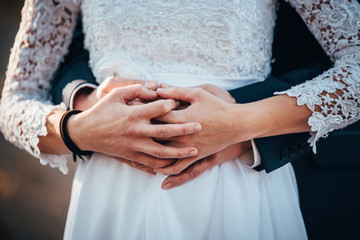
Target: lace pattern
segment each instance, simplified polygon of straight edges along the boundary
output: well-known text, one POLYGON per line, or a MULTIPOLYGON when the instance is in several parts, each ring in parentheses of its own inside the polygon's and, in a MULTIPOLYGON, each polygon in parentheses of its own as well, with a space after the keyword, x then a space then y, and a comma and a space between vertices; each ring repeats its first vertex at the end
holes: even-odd
MULTIPOLYGON (((82 7, 82 12, 84 21, 85 45, 90 51, 91 65, 99 82, 106 76, 105 69, 115 69, 110 66, 113 62, 113 53, 116 52, 117 60, 116 66, 125 66, 115 73, 124 77, 150 78, 152 72, 159 73, 174 73, 239 79, 248 76, 250 80, 255 78, 263 80, 270 72, 271 47, 276 7, 275 0, 221 0, 198 1, 180 0, 171 1, 167 0, 149 1, 130 0, 126 1, 116 0, 112 1, 84 0, 82 7)), ((110 71, 110 75, 114 72, 110 71)))
MULTIPOLYGON (((275 0, 258 0, 254 1, 236 0, 210 0, 205 2, 182 0, 134 1, 84 0, 82 7, 86 37, 86 46, 91 52, 91 64, 97 74, 103 76, 100 69, 113 69, 109 61, 116 61, 108 54, 117 52, 119 66, 137 66, 132 70, 119 67, 117 74, 137 74, 143 72, 143 76, 150 72, 179 72, 189 74, 219 76, 226 78, 233 78, 256 75, 260 78, 265 78, 270 70, 272 31, 275 19, 275 0)), ((42 163, 57 167, 63 172, 67 172, 66 159, 62 156, 40 153, 37 145, 39 141, 38 137, 46 135, 46 117, 54 108, 64 109, 63 106, 53 106, 49 100, 50 78, 67 50, 80 6, 80 0, 59 0, 55 1, 35 0, 27 0, 22 11, 22 20, 11 55, 2 96, 0 110, 1 115, 0 126, 5 137, 14 144, 28 151, 36 157, 40 158, 42 163)), ((291 0, 290 3, 296 8, 329 55, 335 60, 335 67, 312 80, 281 93, 296 97, 299 105, 305 105, 314 112, 308 120, 313 132, 311 144, 329 132, 347 125, 359 119, 360 79, 360 15, 360 8, 357 1, 339 0, 324 1, 320 0, 291 0)))
POLYGON ((330 132, 344 127, 360 119, 360 9, 360 4, 355 0, 351 1, 347 0, 332 0, 328 1, 316 0, 289 0, 290 4, 295 7, 329 56, 335 61, 335 66, 321 75, 307 82, 291 88, 287 91, 279 92, 275 94, 287 94, 292 97, 297 97, 297 105, 306 105, 313 113, 308 122, 311 127, 311 135, 309 142, 315 153, 316 149, 315 142, 322 137, 326 137, 330 132))
POLYGON ((66 52, 71 39, 72 34, 76 21, 76 17, 79 7, 79 2, 72 0, 46 1, 44 0, 27 0, 22 10, 22 19, 19 31, 16 37, 13 49, 11 53, 2 96, 0 110, 1 115, 0 124, 1 129, 6 139, 13 143, 17 146, 26 150, 36 157, 41 159, 42 164, 50 163, 51 167, 58 167, 63 173, 67 173, 66 160, 63 156, 56 157, 49 154, 41 154, 38 148, 39 136, 45 136, 47 133, 46 124, 46 117, 52 110, 57 109, 66 110, 63 105, 54 106, 49 99, 50 80, 61 59, 66 52))

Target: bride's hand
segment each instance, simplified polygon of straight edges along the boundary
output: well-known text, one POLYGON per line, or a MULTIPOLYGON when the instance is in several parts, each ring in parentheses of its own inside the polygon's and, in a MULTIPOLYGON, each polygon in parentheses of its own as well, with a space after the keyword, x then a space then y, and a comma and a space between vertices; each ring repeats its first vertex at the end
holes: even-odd
MULTIPOLYGON (((246 141, 231 145, 228 147, 218 152, 197 161, 181 172, 181 173, 167 177, 162 184, 162 189, 170 189, 184 184, 199 176, 203 173, 211 169, 216 166, 225 162, 230 161, 242 154, 251 147, 251 141, 246 141)), ((231 95, 228 91, 222 89, 210 84, 196 86, 203 89, 216 96, 229 103, 236 103, 236 101, 231 95)), ((171 87, 164 85, 160 85, 160 87, 171 87)))
MULTIPOLYGON (((229 156, 227 147, 232 145, 231 135, 234 130, 227 122, 230 109, 228 109, 229 105, 220 99, 210 95, 209 92, 231 103, 235 103, 235 101, 229 93, 224 90, 208 84, 199 86, 207 91, 206 92, 199 89, 171 88, 164 90, 157 91, 161 97, 178 99, 184 101, 192 103, 188 108, 180 111, 174 111, 160 118, 160 120, 168 123, 181 122, 185 122, 191 119, 197 119, 197 121, 202 123, 203 130, 195 135, 190 135, 186 137, 179 137, 168 139, 170 141, 169 145, 174 146, 180 146, 191 143, 191 145, 196 146, 199 151, 199 155, 194 157, 178 160, 176 164, 165 168, 155 170, 167 175, 178 174, 183 171, 181 179, 177 179, 173 177, 175 185, 178 185, 185 180, 190 181, 189 176, 196 176, 201 173, 214 166, 223 162, 228 161, 240 155, 243 152, 235 153, 230 157, 229 156), (217 154, 210 157, 206 160, 213 159, 206 167, 198 163, 189 169, 186 168, 203 158, 207 157, 212 154, 217 154), (190 174, 186 174, 188 170, 190 174), (193 174, 194 170, 197 174, 193 174)), ((231 149, 248 149, 250 142, 248 141, 243 143, 238 143, 231 149)), ((163 184, 164 188, 166 183, 163 184)))
POLYGON ((225 90, 215 86, 211 84, 205 84, 197 86, 197 88, 201 88, 205 90, 215 96, 221 99, 226 102, 231 103, 236 103, 236 101, 233 97, 229 92, 225 90))

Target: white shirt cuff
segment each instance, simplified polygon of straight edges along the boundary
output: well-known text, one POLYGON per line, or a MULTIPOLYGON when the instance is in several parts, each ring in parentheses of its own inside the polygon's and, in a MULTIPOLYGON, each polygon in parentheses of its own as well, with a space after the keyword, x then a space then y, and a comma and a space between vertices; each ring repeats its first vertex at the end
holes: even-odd
POLYGON ((72 110, 73 110, 74 100, 76 95, 78 91, 84 88, 89 87, 95 89, 98 87, 94 84, 90 83, 83 83, 79 85, 72 91, 70 98, 69 105, 69 109, 72 110))
POLYGON ((255 142, 251 139, 251 141, 252 147, 239 156, 239 159, 244 163, 250 168, 254 168, 260 165, 261 164, 261 160, 260 155, 256 146, 255 142))
POLYGON ((261 163, 261 158, 258 150, 254 140, 252 138, 251 141, 253 153, 253 157, 254 161, 253 160, 253 165, 248 166, 251 168, 254 168, 260 165, 261 163))

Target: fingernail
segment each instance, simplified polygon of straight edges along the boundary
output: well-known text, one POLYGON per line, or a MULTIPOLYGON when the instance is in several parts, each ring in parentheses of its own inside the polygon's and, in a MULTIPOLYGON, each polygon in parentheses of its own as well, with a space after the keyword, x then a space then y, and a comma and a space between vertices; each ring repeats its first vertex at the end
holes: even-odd
POLYGON ((196 150, 194 150, 189 153, 191 154, 189 155, 194 156, 198 154, 198 151, 196 150))
POLYGON ((172 186, 173 185, 169 182, 163 185, 163 189, 165 189, 166 190, 171 188, 172 186))
POLYGON ((166 90, 163 88, 158 88, 157 91, 160 92, 164 92, 166 90))
POLYGON ((194 131, 200 131, 201 129, 201 124, 197 124, 194 129, 196 130, 194 131))

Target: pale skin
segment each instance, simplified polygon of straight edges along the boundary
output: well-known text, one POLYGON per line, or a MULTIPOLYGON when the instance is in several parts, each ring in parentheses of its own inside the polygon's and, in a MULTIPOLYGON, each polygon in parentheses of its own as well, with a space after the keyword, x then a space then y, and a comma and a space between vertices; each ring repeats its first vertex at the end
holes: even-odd
MULTIPOLYGON (((76 135, 69 134, 82 149, 92 150, 116 156, 118 160, 150 173, 154 173, 153 168, 158 172, 170 175, 161 186, 165 189, 169 189, 185 183, 198 176, 207 170, 223 162, 231 160, 240 155, 251 147, 249 139, 293 132, 309 131, 307 120, 311 113, 306 107, 300 107, 296 105, 296 100, 285 96, 279 96, 248 104, 234 104, 234 99, 225 91, 209 84, 193 89, 172 87, 158 90, 157 94, 163 98, 181 100, 191 104, 187 109, 170 111, 178 107, 175 103, 159 115, 158 119, 171 124, 200 123, 202 130, 195 133, 197 125, 193 126, 193 133, 189 130, 186 135, 169 134, 163 134, 151 137, 159 139, 166 139, 171 141, 170 146, 186 148, 190 146, 195 146, 198 154, 184 157, 177 155, 179 160, 173 165, 173 160, 150 159, 146 158, 139 160, 139 155, 144 154, 137 149, 125 157, 114 154, 115 147, 106 151, 96 143, 88 144, 78 140, 76 135), (264 119, 264 121, 254 121, 257 119, 264 119), (292 113, 287 115, 286 110, 292 113)), ((112 108, 110 103, 118 103, 120 98, 113 97, 117 95, 110 90, 118 85, 124 86, 124 80, 114 81, 106 87, 101 85, 97 90, 90 93, 77 96, 75 103, 75 108, 86 110, 89 106, 91 108, 83 113, 86 115, 73 117, 74 123, 80 123, 90 118, 85 114, 104 116, 106 107, 112 108)), ((122 103, 137 98, 142 98, 146 100, 152 100, 142 87, 136 90, 145 91, 142 96, 134 93, 130 97, 122 98, 122 103)), ((74 129, 81 129, 81 125, 74 124, 74 129)), ((111 109, 106 114, 114 114, 111 109)), ((100 121, 102 117, 97 117, 95 121, 100 121)), ((122 149, 126 151, 132 146, 122 149)), ((128 84, 133 80, 126 80, 128 84)), ((148 119, 157 117, 152 115, 148 119)), ((121 90, 117 89, 118 95, 121 90)), ((163 100, 155 102, 163 102, 163 100)), ((121 132, 121 128, 117 129, 121 132)), ((141 142, 147 144, 149 142, 141 142)))
MULTIPOLYGON (((235 144, 223 150, 201 159, 194 164, 178 174, 170 176, 166 179, 162 185, 163 189, 169 189, 183 184, 195 178, 211 168, 224 162, 229 161, 242 154, 251 147, 250 141, 235 144)), ((94 91, 84 91, 77 94, 74 103, 74 109, 85 110, 90 108, 94 105, 115 86, 120 86, 137 83, 141 83, 148 87, 153 86, 150 81, 143 81, 115 78, 109 78, 94 91)), ((198 87, 200 87, 229 103, 235 103, 234 98, 226 91, 210 85, 203 85, 198 87)), ((154 174, 156 174, 150 164, 146 165, 135 161, 128 160, 124 158, 118 158, 116 159, 141 170, 154 174)), ((136 105, 141 104, 137 101, 132 101, 131 104, 136 105)), ((169 87, 171 86, 162 84, 161 87, 169 87)), ((163 137, 157 137, 157 139, 166 139, 163 137)), ((150 111, 153 111, 148 107, 150 111)), ((124 149, 122 150, 126 151, 128 150, 124 149)))
POLYGON ((162 88, 157 90, 159 96, 166 99, 174 99, 184 101, 192 104, 187 108, 182 110, 172 111, 166 115, 161 117, 161 121, 169 123, 180 123, 190 121, 194 121, 199 122, 202 126, 202 131, 190 136, 175 137, 167 139, 171 142, 171 146, 183 146, 186 144, 190 144, 198 149, 199 155, 183 159, 168 167, 155 169, 158 172, 168 175, 176 174, 182 171, 203 157, 225 148, 232 144, 247 141, 250 139, 292 133, 310 131, 310 128, 307 122, 312 113, 306 106, 297 106, 296 99, 283 95, 276 96, 252 103, 244 104, 231 104, 221 100, 203 89, 192 89, 176 87, 170 88, 162 88))
MULTIPOLYGON (((171 124, 151 125, 150 119, 163 115, 168 112, 177 107, 176 101, 172 100, 161 100, 153 102, 140 106, 129 106, 127 103, 134 99, 141 98, 148 101, 156 99, 157 95, 153 89, 145 87, 139 83, 146 84, 143 82, 130 80, 133 85, 125 86, 123 81, 121 85, 116 85, 111 82, 98 92, 98 97, 102 99, 91 108, 79 114, 69 117, 67 128, 70 136, 75 143, 83 150, 88 150, 105 153, 112 156, 134 161, 150 167, 163 167, 173 163, 175 159, 193 156, 197 154, 197 149, 193 147, 179 147, 165 146, 157 143, 151 139, 156 138, 172 137, 187 134, 191 134, 201 130, 201 125, 195 122, 191 122, 184 124, 171 124)), ((44 137, 40 137, 39 148, 41 152, 57 154, 69 152, 61 138, 59 128, 59 121, 64 112, 57 110, 48 115, 47 122, 48 135, 44 137)), ((157 89, 157 84, 153 84, 153 88, 157 89)))

